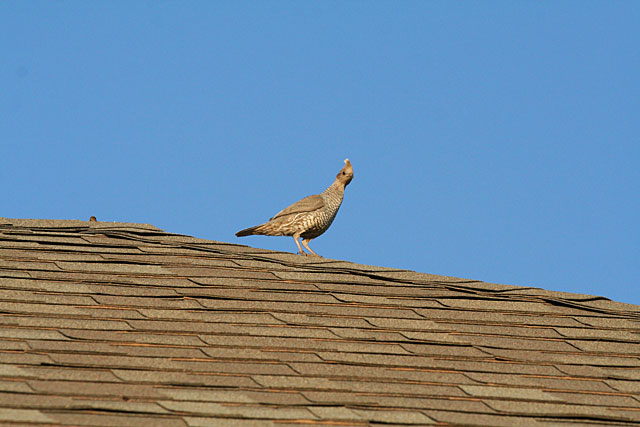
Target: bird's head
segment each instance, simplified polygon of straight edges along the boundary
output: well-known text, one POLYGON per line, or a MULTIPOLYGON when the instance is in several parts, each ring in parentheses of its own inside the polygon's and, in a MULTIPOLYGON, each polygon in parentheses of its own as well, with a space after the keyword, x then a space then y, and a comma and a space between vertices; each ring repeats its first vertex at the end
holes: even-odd
POLYGON ((352 165, 348 158, 344 161, 345 165, 341 170, 336 177, 337 181, 341 182, 345 187, 350 183, 353 178, 353 170, 352 165))

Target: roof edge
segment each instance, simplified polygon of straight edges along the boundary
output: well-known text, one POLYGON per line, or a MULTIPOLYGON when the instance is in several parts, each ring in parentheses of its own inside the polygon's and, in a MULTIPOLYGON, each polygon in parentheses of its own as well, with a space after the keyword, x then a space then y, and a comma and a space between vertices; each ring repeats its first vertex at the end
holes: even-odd
POLYGON ((0 217, 0 226, 5 225, 10 225, 15 227, 36 228, 67 228, 86 227, 99 229, 104 228, 110 228, 137 229, 163 232, 163 230, 150 224, 142 223, 119 222, 101 221, 86 221, 71 219, 28 219, 8 218, 0 217))

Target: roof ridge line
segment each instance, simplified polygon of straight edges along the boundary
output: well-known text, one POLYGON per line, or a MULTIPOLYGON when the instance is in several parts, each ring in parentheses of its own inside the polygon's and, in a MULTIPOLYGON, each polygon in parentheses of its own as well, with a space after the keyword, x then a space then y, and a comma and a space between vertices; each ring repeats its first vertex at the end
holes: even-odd
MULTIPOLYGON (((467 286, 460 286, 461 283, 485 283, 478 280, 471 279, 467 281, 453 283, 440 281, 426 282, 380 275, 373 271, 361 271, 344 267, 317 266, 313 264, 301 264, 274 259, 256 254, 244 254, 240 256, 235 252, 205 247, 201 245, 188 243, 161 242, 140 237, 146 235, 158 235, 192 237, 187 235, 167 232, 167 231, 140 233, 129 230, 118 230, 87 227, 88 234, 103 234, 107 236, 118 236, 130 240, 163 245, 168 247, 183 248, 227 255, 235 258, 255 260, 274 263, 289 267, 319 271, 335 273, 344 273, 397 283, 401 283, 417 285, 432 285, 441 286, 445 289, 469 293, 480 296, 485 296, 500 300, 514 300, 515 295, 510 296, 510 298, 500 295, 504 290, 485 289, 467 286)), ((521 301, 540 301, 555 305, 577 308, 592 312, 608 314, 629 319, 640 319, 640 314, 633 313, 616 310, 609 310, 578 303, 564 298, 533 295, 529 296, 523 295, 521 301)), ((591 301, 602 300, 609 300, 608 298, 595 296, 591 301)), ((392 271, 410 271, 408 270, 396 270, 392 271)))

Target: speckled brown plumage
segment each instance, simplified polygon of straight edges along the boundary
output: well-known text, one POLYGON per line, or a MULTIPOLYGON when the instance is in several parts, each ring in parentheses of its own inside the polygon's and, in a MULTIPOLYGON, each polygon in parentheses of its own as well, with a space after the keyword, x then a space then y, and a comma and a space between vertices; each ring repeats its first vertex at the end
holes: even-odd
POLYGON ((338 174, 333 184, 320 194, 308 196, 279 212, 266 223, 245 229, 235 233, 239 237, 253 235, 286 236, 293 236, 301 255, 308 255, 301 247, 299 240, 302 236, 302 245, 313 255, 317 255, 309 246, 310 241, 324 233, 334 220, 343 200, 345 187, 353 180, 353 169, 349 159, 345 159, 345 165, 338 174))

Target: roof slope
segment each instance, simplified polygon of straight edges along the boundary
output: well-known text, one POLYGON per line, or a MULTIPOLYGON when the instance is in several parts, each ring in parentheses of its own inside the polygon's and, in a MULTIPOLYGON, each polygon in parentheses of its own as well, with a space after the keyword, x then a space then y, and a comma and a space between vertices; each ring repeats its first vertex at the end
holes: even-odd
POLYGON ((74 221, 18 220, 0 218, 0 422, 57 425, 153 425, 202 426, 224 421, 224 425, 314 424, 364 425, 425 424, 529 425, 570 424, 640 424, 640 313, 637 306, 613 302, 604 298, 501 285, 287 254, 167 233, 149 225, 74 221))

